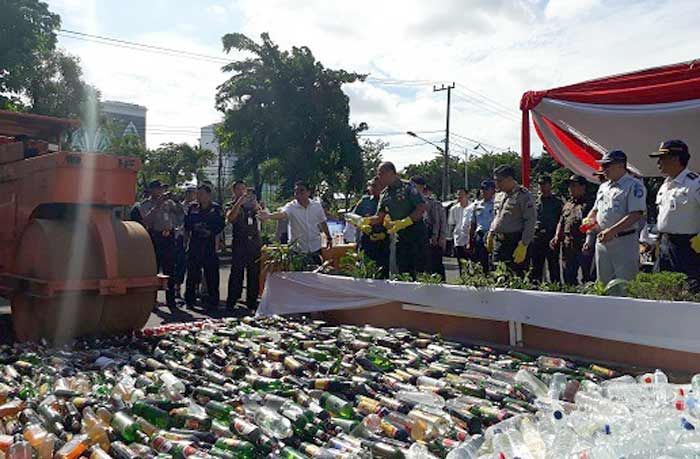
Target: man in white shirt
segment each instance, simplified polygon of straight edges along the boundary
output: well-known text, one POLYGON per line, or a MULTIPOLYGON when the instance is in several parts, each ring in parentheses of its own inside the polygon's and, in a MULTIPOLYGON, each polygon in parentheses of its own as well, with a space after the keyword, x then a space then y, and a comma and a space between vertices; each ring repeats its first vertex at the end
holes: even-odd
POLYGON ((263 212, 260 216, 263 221, 288 219, 288 235, 290 244, 294 244, 300 252, 307 255, 309 264, 321 264, 321 231, 326 235, 326 248, 332 248, 332 238, 326 222, 326 216, 322 206, 319 202, 311 200, 311 191, 309 185, 302 181, 296 181, 294 191, 295 198, 275 213, 263 212))
POLYGON ((682 140, 668 140, 660 145, 657 152, 651 153, 651 157, 657 158, 657 164, 662 175, 666 177, 657 194, 656 201, 659 210, 657 222, 657 226, 660 236, 660 248, 657 269, 661 271, 681 272, 687 275, 691 289, 696 292, 700 290, 700 175, 688 169, 690 157, 687 145, 682 140))
MULTIPOLYGON (((448 222, 453 238, 454 253, 457 260, 460 272, 461 274, 463 261, 468 259, 466 247, 468 240, 468 235, 463 230, 462 223, 466 212, 468 212, 468 195, 465 188, 458 188, 457 193, 457 198, 458 202, 451 207, 448 218, 448 222)), ((467 218, 470 219, 469 215, 467 218)))

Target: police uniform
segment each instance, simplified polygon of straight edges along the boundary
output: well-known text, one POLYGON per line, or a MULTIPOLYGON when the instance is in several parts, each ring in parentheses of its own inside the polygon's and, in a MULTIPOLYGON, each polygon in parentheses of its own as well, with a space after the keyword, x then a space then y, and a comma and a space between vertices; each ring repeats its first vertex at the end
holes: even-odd
POLYGON ((232 223, 232 260, 231 269, 228 281, 228 290, 227 307, 234 307, 242 293, 244 273, 246 278, 246 306, 253 311, 257 306, 260 270, 259 265, 261 254, 262 243, 258 226, 257 211, 255 207, 242 205, 237 217, 232 223))
MULTIPOLYGON (((601 231, 610 228, 631 212, 646 212, 646 190, 643 183, 629 174, 625 175, 615 182, 609 180, 600 185, 598 190, 594 207, 596 211, 596 220, 601 231)), ((639 271, 639 245, 638 240, 639 222, 632 227, 622 231, 615 238, 604 244, 596 240, 595 248, 596 252, 595 258, 598 280, 605 284, 614 279, 632 280, 639 271)))
POLYGON ((141 222, 147 230, 151 238, 154 248, 158 270, 168 277, 166 292, 166 304, 171 307, 175 307, 175 286, 176 282, 175 275, 176 251, 175 230, 177 223, 182 217, 182 210, 173 200, 165 199, 160 205, 155 198, 148 198, 139 205, 138 210, 141 222))
POLYGON ((186 304, 190 306, 194 305, 196 297, 196 291, 201 279, 203 269, 207 290, 207 297, 203 302, 210 307, 219 305, 219 259, 216 250, 216 239, 219 233, 224 229, 225 223, 222 208, 218 203, 212 202, 207 208, 203 208, 199 203, 192 204, 185 218, 185 229, 190 235, 187 259, 187 274, 185 298, 186 304))
MULTIPOLYGON (((700 175, 686 168, 675 177, 667 177, 657 193, 656 202, 658 209, 657 229, 660 235, 659 257, 657 263, 657 270, 679 272, 686 274, 692 290, 696 291, 700 290, 700 254, 694 250, 690 240, 700 233, 700 175)), ((662 143, 658 152, 649 155, 655 157, 682 152, 689 158, 687 147, 682 141, 674 140, 662 143)))
POLYGON ((480 263, 485 273, 490 270, 489 255, 486 246, 486 236, 493 221, 494 213, 494 199, 489 200, 481 199, 474 204, 472 222, 470 224, 473 228, 473 241, 471 241, 474 261, 480 263))
POLYGON ((516 185, 510 193, 498 192, 495 197, 494 206, 494 218, 489 231, 493 234, 493 250, 492 259, 494 263, 503 262, 516 273, 522 275, 525 271, 527 266, 525 262, 517 264, 513 261, 514 252, 521 240, 526 246, 531 243, 534 237, 537 216, 531 193, 524 187, 516 185))
POLYGON ((537 200, 536 206, 537 218, 533 242, 528 249, 530 256, 532 265, 532 269, 531 273, 532 279, 538 282, 543 280, 545 262, 547 262, 550 282, 561 282, 559 256, 559 251, 551 249, 549 244, 555 234, 557 225, 561 216, 563 204, 559 198, 553 195, 545 197, 540 195, 537 200))
MULTIPOLYGON (((409 273, 415 278, 417 273, 425 272, 426 261, 427 233, 425 225, 421 218, 410 226, 402 230, 397 234, 396 253, 396 262, 399 273, 409 273)), ((385 188, 381 194, 378 206, 378 211, 388 214, 392 221, 401 220, 411 215, 418 205, 425 203, 424 199, 412 183, 404 180, 398 180, 385 188)))
POLYGON ((582 281, 585 283, 592 280, 592 267, 593 257, 591 251, 584 252, 583 247, 586 241, 586 233, 581 232, 580 227, 584 218, 587 216, 593 206, 593 202, 583 197, 578 199, 573 198, 569 198, 563 206, 560 220, 561 230, 563 234, 563 238, 561 246, 561 253, 563 268, 564 282, 570 285, 576 285, 578 282, 578 273, 580 267, 582 281))
MULTIPOLYGON (((372 230, 370 234, 362 232, 358 245, 358 249, 363 251, 367 257, 374 261, 382 271, 382 277, 386 278, 389 274, 390 240, 383 225, 381 224, 372 225, 372 230)), ((353 212, 362 217, 367 217, 376 215, 380 198, 368 195, 364 195, 358 202, 354 208, 353 212)))

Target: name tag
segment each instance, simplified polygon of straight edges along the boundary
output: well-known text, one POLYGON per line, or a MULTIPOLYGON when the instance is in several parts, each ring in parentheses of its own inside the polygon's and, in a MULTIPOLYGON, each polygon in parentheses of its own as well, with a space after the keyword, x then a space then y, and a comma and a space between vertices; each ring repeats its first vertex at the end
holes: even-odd
POLYGON ((248 225, 251 226, 253 225, 253 219, 252 217, 248 217, 247 220, 248 225))

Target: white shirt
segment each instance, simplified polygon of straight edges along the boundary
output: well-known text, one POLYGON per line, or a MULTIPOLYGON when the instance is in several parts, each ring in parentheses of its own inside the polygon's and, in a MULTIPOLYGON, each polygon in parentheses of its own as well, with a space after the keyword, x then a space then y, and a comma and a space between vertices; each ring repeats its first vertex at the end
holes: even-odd
POLYGON ((304 207, 295 200, 286 204, 281 210, 287 216, 288 222, 289 244, 296 242, 300 251, 304 253, 312 253, 320 250, 322 245, 319 224, 327 221, 323 208, 319 202, 310 200, 308 206, 304 207))
POLYGON ((468 240, 469 232, 473 216, 474 209, 475 207, 475 203, 472 203, 465 208, 462 214, 462 218, 455 227, 454 234, 455 246, 467 246, 468 240))
POLYGON ((682 234, 700 234, 700 176, 696 173, 690 171, 686 168, 675 178, 667 177, 657 193, 656 202, 659 210, 657 222, 657 226, 660 233, 682 234))
POLYGON ((468 209, 468 205, 464 207, 458 202, 450 208, 448 219, 448 225, 452 228, 452 232, 454 244, 455 247, 460 246, 465 246, 467 242, 466 235, 464 235, 459 231, 463 218, 466 209, 468 209))

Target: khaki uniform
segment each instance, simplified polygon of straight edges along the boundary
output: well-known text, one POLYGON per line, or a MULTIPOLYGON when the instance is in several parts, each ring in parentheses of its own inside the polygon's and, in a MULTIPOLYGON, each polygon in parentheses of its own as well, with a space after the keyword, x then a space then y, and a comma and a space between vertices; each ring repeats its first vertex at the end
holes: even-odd
POLYGON ((560 221, 562 227, 563 239, 561 247, 561 252, 564 276, 564 282, 571 285, 576 285, 578 282, 578 274, 579 266, 581 269, 581 278, 584 283, 588 282, 592 280, 592 271, 593 255, 592 251, 588 253, 583 253, 583 246, 586 240, 586 234, 581 232, 580 228, 583 218, 588 215, 592 207, 592 203, 584 198, 577 200, 571 198, 563 205, 560 221))
POLYGON ((514 264, 513 259, 513 253, 520 241, 527 245, 533 241, 537 217, 536 211, 531 193, 524 187, 517 185, 510 193, 498 192, 495 197, 494 206, 494 218, 490 228, 494 238, 492 258, 494 262, 505 262, 515 273, 523 274, 528 263, 514 264))

